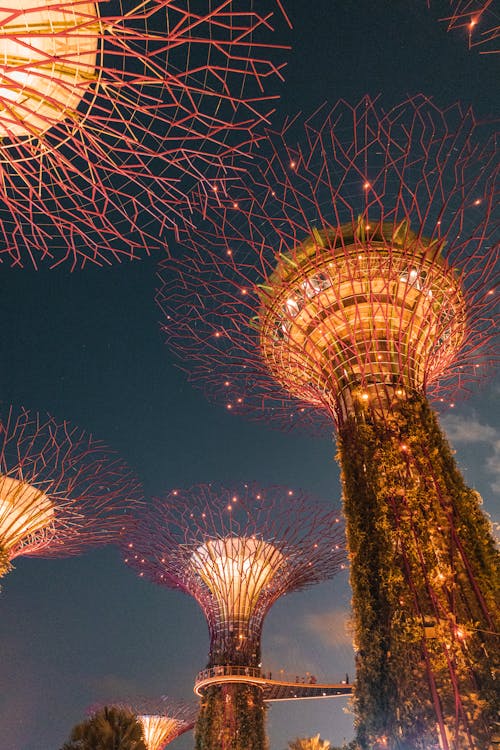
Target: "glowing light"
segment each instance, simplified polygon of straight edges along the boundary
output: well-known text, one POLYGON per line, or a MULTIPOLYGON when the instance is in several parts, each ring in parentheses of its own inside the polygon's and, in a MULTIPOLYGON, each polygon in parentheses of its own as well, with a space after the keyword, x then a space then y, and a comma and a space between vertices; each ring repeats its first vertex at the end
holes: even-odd
POLYGON ((1 11, 0 62, 1 79, 0 92, 0 138, 40 135, 67 117, 69 113, 75 113, 88 88, 96 79, 95 69, 100 38, 102 34, 96 5, 92 2, 65 2, 60 9, 54 4, 51 8, 46 0, 4 0, 1 11))
POLYGON ((226 620, 249 620, 261 593, 270 582, 282 563, 283 555, 275 546, 262 540, 240 537, 227 537, 223 539, 208 540, 195 551, 191 558, 191 564, 215 597, 226 620))
POLYGON ((178 718, 160 715, 138 715, 138 720, 142 726, 145 744, 148 750, 161 750, 190 726, 190 723, 178 718))

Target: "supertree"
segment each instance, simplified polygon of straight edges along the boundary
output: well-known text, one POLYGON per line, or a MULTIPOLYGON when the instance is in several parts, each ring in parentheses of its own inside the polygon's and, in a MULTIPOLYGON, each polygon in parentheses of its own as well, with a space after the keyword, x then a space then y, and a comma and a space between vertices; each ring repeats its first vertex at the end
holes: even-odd
POLYGON ((490 128, 478 126, 471 111, 455 105, 443 111, 420 95, 386 112, 368 97, 353 107, 341 101, 331 111, 320 110, 303 124, 289 121, 282 132, 270 134, 268 154, 216 208, 199 199, 204 220, 184 238, 190 252, 169 269, 162 267, 158 301, 164 312, 163 326, 169 343, 185 362, 191 378, 204 384, 210 397, 222 399, 231 412, 255 413, 284 426, 337 426, 350 557, 357 664, 354 703, 358 744, 363 748, 457 749, 487 747, 495 722, 494 652, 498 628, 498 557, 479 495, 465 485, 428 399, 450 405, 492 364, 495 303, 493 280, 499 245, 493 242, 494 179, 498 170, 490 128))
MULTIPOLYGON (((463 29, 467 34, 469 48, 480 46, 482 53, 499 53, 500 23, 498 13, 493 0, 448 0, 447 4, 449 8, 448 13, 441 19, 448 24, 448 30, 457 29, 463 29)), ((427 0, 427 4, 431 5, 431 0, 427 0)))
POLYGON ((20 556, 63 557, 78 554, 87 548, 117 541, 128 521, 127 512, 140 503, 140 487, 137 480, 122 462, 115 457, 103 444, 66 422, 58 423, 50 416, 41 416, 24 410, 16 411, 11 408, 0 419, 0 578, 11 569, 13 559, 20 556))
POLYGON ((189 490, 174 490, 163 500, 157 500, 142 511, 128 542, 124 539, 126 554, 125 561, 136 569, 140 575, 162 585, 184 591, 196 599, 206 618, 210 636, 210 649, 206 672, 214 678, 206 687, 196 725, 196 749, 201 750, 263 750, 267 747, 261 673, 261 633, 265 616, 275 601, 285 594, 333 576, 346 562, 343 523, 329 507, 311 501, 302 494, 276 487, 262 489, 249 483, 238 490, 212 485, 198 485, 189 490))
POLYGON ((271 39, 276 17, 286 18, 280 0, 265 0, 256 4, 251 0, 148 0, 125 3, 121 0, 5 0, 0 10, 0 67, 2 82, 0 87, 1 259, 14 266, 68 263, 73 267, 88 263, 107 264, 114 260, 129 259, 159 245, 158 236, 175 221, 190 180, 208 180, 217 172, 231 173, 233 157, 248 150, 259 137, 258 127, 270 114, 269 80, 280 75, 284 47, 271 39))
POLYGON ((172 701, 166 697, 162 697, 159 701, 144 700, 113 704, 136 715, 143 729, 144 741, 148 750, 162 750, 182 734, 192 729, 195 723, 197 706, 172 701))

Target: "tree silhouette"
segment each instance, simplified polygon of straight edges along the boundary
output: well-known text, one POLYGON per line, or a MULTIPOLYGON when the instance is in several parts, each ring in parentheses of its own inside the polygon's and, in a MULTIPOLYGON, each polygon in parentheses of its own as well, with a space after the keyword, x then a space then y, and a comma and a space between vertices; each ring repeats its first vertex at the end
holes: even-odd
POLYGON ((104 707, 89 718, 75 726, 71 733, 69 741, 64 744, 61 750, 148 750, 143 738, 143 731, 140 723, 132 712, 122 708, 114 707, 104 707))

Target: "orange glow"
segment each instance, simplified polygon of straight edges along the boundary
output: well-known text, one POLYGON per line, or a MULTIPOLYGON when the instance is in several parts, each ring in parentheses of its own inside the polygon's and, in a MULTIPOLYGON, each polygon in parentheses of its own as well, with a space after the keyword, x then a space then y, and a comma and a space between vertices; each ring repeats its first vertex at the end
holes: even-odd
POLYGON ((10 477, 0 475, 0 546, 8 551, 23 542, 28 536, 48 530, 54 522, 54 506, 49 497, 35 487, 29 484, 10 477))
POLYGON ((90 85, 97 80, 96 71, 97 54, 101 50, 102 32, 96 5, 92 2, 66 2, 49 7, 47 0, 3 0, 0 12, 0 70, 1 74, 0 97, 0 138, 10 138, 16 136, 39 136, 53 126, 67 118, 76 120, 82 115, 76 115, 77 108, 90 85))
POLYGON ((213 539, 200 546, 191 556, 191 565, 212 593, 220 609, 221 615, 225 621, 246 620, 250 618, 259 598, 283 563, 283 556, 279 550, 269 543, 251 538, 235 537, 228 537, 224 539, 213 539))
POLYGON ((378 409, 391 408, 395 399, 438 378, 462 345, 466 324, 465 306, 459 282, 440 258, 434 243, 419 237, 405 225, 395 229, 392 224, 373 225, 369 245, 364 238, 365 227, 360 223, 353 227, 352 223, 315 233, 278 262, 265 294, 260 296, 261 352, 274 378, 293 395, 316 406, 328 404, 332 411, 347 413, 356 408, 356 401, 378 409), (412 243, 412 259, 410 264, 405 247, 408 242, 412 243))

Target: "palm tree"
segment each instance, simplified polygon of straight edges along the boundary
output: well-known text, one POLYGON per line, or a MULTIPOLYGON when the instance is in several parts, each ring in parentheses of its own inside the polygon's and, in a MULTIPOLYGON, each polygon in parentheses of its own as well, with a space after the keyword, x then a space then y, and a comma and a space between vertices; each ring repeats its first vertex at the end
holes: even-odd
POLYGON ((142 727, 134 714, 126 709, 114 707, 104 707, 95 713, 88 719, 76 725, 72 730, 69 741, 64 744, 61 750, 148 750, 144 741, 142 727))

